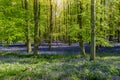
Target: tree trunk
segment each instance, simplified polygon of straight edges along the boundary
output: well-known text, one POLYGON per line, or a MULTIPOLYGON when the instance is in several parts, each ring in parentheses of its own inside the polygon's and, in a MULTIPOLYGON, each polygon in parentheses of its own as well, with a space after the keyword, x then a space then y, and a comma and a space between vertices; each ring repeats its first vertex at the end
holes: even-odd
POLYGON ((120 43, 120 30, 117 30, 118 34, 118 43, 120 43))
POLYGON ((27 43, 26 41, 27 45, 27 53, 31 53, 32 49, 31 48, 30 36, 30 32, 29 21, 28 14, 29 14, 28 10, 29 10, 28 4, 28 0, 25 0, 25 4, 26 16, 26 21, 25 19, 26 23, 26 39, 27 43))
POLYGON ((96 52, 96 35, 95 31, 96 25, 96 13, 95 8, 96 0, 91 0, 91 53, 90 60, 95 60, 96 52))
POLYGON ((39 19, 40 15, 39 12, 40 14, 39 4, 39 0, 34 0, 34 54, 38 54, 38 50, 39 42, 39 19))
POLYGON ((53 22, 52 15, 52 4, 51 0, 49 0, 50 6, 50 19, 49 32, 49 50, 51 50, 52 46, 52 27, 53 25, 52 20, 53 22))
MULTIPOLYGON (((68 24, 71 24, 69 26, 73 25, 72 24, 71 19, 71 7, 70 9, 71 5, 71 2, 69 1, 67 1, 68 7, 68 16, 69 14, 68 20, 68 24)), ((70 47, 72 43, 71 39, 71 36, 69 34, 68 36, 68 43, 70 47)))
MULTIPOLYGON (((118 43, 120 43, 120 20, 118 23, 118 28, 119 26, 118 31, 118 43)), ((120 6, 119 7, 119 16, 120 14, 120 6)), ((120 1, 119 4, 120 5, 120 1)))
MULTIPOLYGON (((82 30, 83 29, 82 18, 83 7, 82 4, 83 6, 82 1, 79 2, 81 3, 76 5, 78 6, 76 7, 81 8, 77 10, 77 15, 78 13, 77 17, 78 19, 79 29, 82 30), (80 6, 79 7, 79 5, 80 5, 80 6)), ((82 33, 81 31, 78 35, 79 40, 79 44, 82 55, 85 56, 85 51, 83 38, 82 33)))

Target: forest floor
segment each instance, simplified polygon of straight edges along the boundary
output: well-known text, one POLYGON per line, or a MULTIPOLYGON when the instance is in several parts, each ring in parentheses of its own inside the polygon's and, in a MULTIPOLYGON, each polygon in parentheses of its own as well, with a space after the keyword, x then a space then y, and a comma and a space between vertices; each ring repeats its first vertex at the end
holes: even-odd
POLYGON ((41 54, 37 55, 29 54, 25 54, 7 53, 4 52, 0 53, 0 80, 120 80, 120 54, 113 54, 115 55, 109 54, 103 54, 97 55, 97 57, 95 61, 89 61, 89 55, 87 55, 84 59, 81 55, 77 54, 41 54))
MULTIPOLYGON (((39 47, 39 53, 40 53, 43 54, 41 53, 48 54, 79 54, 80 52, 80 48, 78 44, 76 43, 73 44, 69 46, 68 44, 60 43, 52 43, 52 48, 53 49, 49 50, 48 44, 41 44, 39 47)), ((7 46, 4 46, 0 45, 0 52, 10 52, 21 53, 26 54, 27 53, 27 49, 24 43, 13 43, 15 44, 11 44, 7 46)), ((108 53, 112 54, 116 53, 120 53, 120 43, 114 43, 109 47, 98 47, 97 49, 97 53, 108 53)), ((85 46, 86 53, 90 53, 90 46, 91 45, 87 44, 85 46)), ((32 52, 33 54, 33 50, 34 50, 32 45, 32 52)))
POLYGON ((52 43, 52 50, 50 51, 47 45, 48 44, 43 44, 40 46, 39 47, 39 52, 42 53, 46 53, 44 54, 35 55, 33 54, 26 54, 26 47, 25 45, 20 43, 9 45, 4 47, 0 45, 0 80, 120 80, 120 44, 112 44, 112 47, 98 47, 97 52, 97 57, 95 61, 89 61, 90 46, 87 43, 85 46, 87 54, 88 53, 85 58, 78 53, 80 53, 78 44, 73 44, 70 46, 67 44, 61 44, 63 43, 57 44, 52 43), (15 54, 18 53, 20 54, 15 54))

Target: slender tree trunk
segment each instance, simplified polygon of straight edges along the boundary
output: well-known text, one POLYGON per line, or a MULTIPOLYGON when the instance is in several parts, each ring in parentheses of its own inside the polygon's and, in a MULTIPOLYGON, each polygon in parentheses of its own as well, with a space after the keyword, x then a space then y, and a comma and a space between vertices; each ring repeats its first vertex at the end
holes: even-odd
MULTIPOLYGON (((64 1, 62 1, 63 3, 62 2, 63 6, 63 11, 64 9, 63 16, 63 25, 67 25, 65 24, 66 22, 65 17, 66 19, 65 12, 65 6, 64 1)), ((63 39, 66 44, 66 36, 65 33, 63 39)), ((66 30, 65 28, 65 32, 66 34, 66 30)))
POLYGON ((67 43, 68 39, 68 21, 67 14, 68 16, 67 9, 65 14, 65 16, 66 14, 65 19, 66 17, 65 22, 66 20, 65 25, 65 30, 66 30, 65 34, 66 38, 66 42, 64 43, 67 43))
MULTIPOLYGON (((78 8, 81 8, 77 10, 78 17, 77 15, 78 19, 79 29, 82 30, 83 29, 83 25, 82 22, 83 24, 82 19, 83 6, 82 1, 80 1, 80 4, 77 4, 78 8), (80 5, 80 6, 79 7, 79 5, 80 5)), ((81 52, 84 57, 85 55, 85 51, 83 38, 82 33, 81 31, 78 35, 79 39, 79 43, 81 52)))
MULTIPOLYGON (((61 16, 59 14, 59 34, 61 33, 61 28, 60 23, 61 25, 60 18, 61 16)), ((58 38, 60 40, 61 40, 61 36, 59 35, 58 38)))
MULTIPOLYGON (((67 1, 68 7, 68 13, 69 17, 68 18, 68 24, 71 24, 69 26, 73 25, 70 23, 73 23, 69 21, 71 21, 71 7, 70 9, 71 5, 71 2, 69 1, 67 1)), ((71 37, 72 36, 68 35, 68 43, 70 47, 72 43, 71 41, 71 37)))
MULTIPOLYGON (((103 11, 99 14, 101 14, 100 21, 100 31, 102 31, 102 27, 103 17, 103 11)), ((103 0, 100 1, 101 9, 104 8, 102 7, 103 5, 103 0)))
POLYGON ((118 34, 118 43, 120 43, 120 30, 117 30, 118 34))
POLYGON ((39 42, 39 19, 40 15, 39 12, 40 12, 39 9, 40 11, 39 6, 39 0, 34 0, 34 54, 38 54, 38 50, 39 42))
POLYGON ((49 32, 49 50, 51 50, 52 46, 52 29, 53 25, 52 20, 53 22, 52 15, 53 17, 52 8, 52 4, 51 0, 49 0, 50 6, 50 19, 49 32))
POLYGON ((113 28, 113 23, 112 19, 114 15, 113 12, 112 8, 113 9, 112 1, 110 1, 109 4, 109 11, 111 11, 110 15, 109 16, 109 25, 110 29, 109 34, 110 32, 109 38, 110 43, 111 42, 115 41, 113 40, 114 34, 113 36, 114 30, 113 31, 114 26, 113 28))
MULTIPOLYGON (((48 11, 49 7, 48 4, 49 6, 49 1, 47 0, 47 4, 46 8, 48 8, 47 11, 46 15, 47 13, 47 20, 46 24, 47 22, 46 31, 47 29, 46 34, 46 39, 48 40, 47 43, 49 40, 48 41, 49 37, 48 39, 49 34, 48 36, 49 32, 49 9, 48 11)), ((49 46, 49 43, 48 44, 49 46)))
MULTIPOLYGON (((57 14, 56 16, 57 12, 57 3, 56 5, 57 2, 55 0, 55 8, 54 13, 55 11, 54 20, 54 25, 56 29, 57 23, 56 25, 57 18, 57 14)), ((56 30, 55 31, 56 33, 56 30)))
POLYGON ((31 53, 32 49, 31 48, 30 36, 30 32, 29 21, 28 14, 29 14, 28 10, 29 10, 28 4, 28 0, 25 0, 25 4, 26 14, 26 21, 25 19, 26 23, 26 35, 27 47, 27 52, 30 53, 31 53))
POLYGON ((25 3, 24 5, 24 0, 21 0, 21 4, 23 4, 21 6, 24 10, 25 6, 24 8, 25 3))
POLYGON ((95 8, 96 0, 91 0, 91 53, 90 60, 95 60, 96 52, 96 34, 95 32, 96 28, 95 30, 96 26, 96 13, 95 8))
MULTIPOLYGON (((118 23, 118 28, 119 26, 118 31, 118 43, 120 43, 120 20, 118 23)), ((120 6, 119 7, 119 16, 120 14, 120 6)), ((119 4, 120 5, 120 1, 119 4)))

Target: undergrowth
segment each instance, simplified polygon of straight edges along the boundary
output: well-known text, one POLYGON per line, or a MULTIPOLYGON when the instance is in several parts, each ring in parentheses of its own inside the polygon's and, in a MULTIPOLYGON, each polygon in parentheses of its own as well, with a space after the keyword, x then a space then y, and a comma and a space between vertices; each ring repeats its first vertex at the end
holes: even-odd
POLYGON ((109 59, 111 58, 106 56, 105 59, 103 56, 98 58, 97 60, 93 61, 89 61, 89 55, 86 55, 88 56, 84 58, 84 57, 78 54, 73 55, 75 54, 70 55, 66 54, 67 55, 62 55, 54 54, 50 55, 44 54, 36 55, 30 54, 30 55, 11 53, 0 53, 0 80, 119 80, 120 78, 120 58, 114 59, 109 59))

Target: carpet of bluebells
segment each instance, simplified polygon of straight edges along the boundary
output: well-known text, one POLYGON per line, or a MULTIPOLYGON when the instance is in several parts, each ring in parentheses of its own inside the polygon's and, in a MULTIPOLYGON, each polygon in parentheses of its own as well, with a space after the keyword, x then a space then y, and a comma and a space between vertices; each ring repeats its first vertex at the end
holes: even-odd
POLYGON ((65 55, 61 54, 44 54, 34 55, 30 54, 30 55, 25 54, 7 53, 0 53, 0 80, 120 80, 120 57, 114 57, 116 56, 111 57, 105 56, 107 57, 96 57, 98 58, 94 61, 89 61, 89 56, 88 56, 85 58, 78 54, 63 54, 65 55))
MULTIPOLYGON (((97 50, 97 57, 95 61, 89 61, 89 54, 86 55, 86 57, 84 57, 78 53, 80 53, 80 48, 77 43, 70 46, 68 44, 58 43, 57 44, 55 43, 52 44, 52 50, 49 50, 48 45, 46 44, 41 44, 41 46, 39 46, 39 52, 44 54, 35 55, 33 54, 26 54, 26 48, 25 44, 21 43, 17 43, 13 44, 10 44, 6 46, 0 45, 0 80, 120 80, 120 44, 112 44, 112 46, 110 47, 98 47, 97 50), (20 54, 15 54, 18 53, 20 54)), ((90 47, 87 43, 85 46, 87 54, 88 53, 90 53, 90 47)), ((32 47, 32 52, 33 50, 33 45, 32 47)))
MULTIPOLYGON (((73 44, 69 46, 68 44, 60 43, 52 43, 52 48, 50 51, 49 48, 48 44, 41 44, 39 47, 39 51, 40 53, 53 54, 76 54, 80 53, 80 48, 78 44, 76 43, 73 44)), ((10 44, 6 46, 2 46, 2 44, 0 44, 0 52, 10 52, 23 53, 27 53, 27 49, 24 43, 13 43, 15 44, 10 44)), ((102 46, 97 47, 97 53, 112 53, 112 54, 116 53, 120 53, 120 43, 114 43, 113 45, 112 43, 110 47, 100 47, 102 46)), ((85 44, 85 47, 86 53, 90 53, 90 45, 89 44, 85 44)), ((32 45, 32 53, 34 49, 32 45)))

